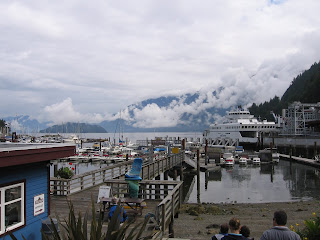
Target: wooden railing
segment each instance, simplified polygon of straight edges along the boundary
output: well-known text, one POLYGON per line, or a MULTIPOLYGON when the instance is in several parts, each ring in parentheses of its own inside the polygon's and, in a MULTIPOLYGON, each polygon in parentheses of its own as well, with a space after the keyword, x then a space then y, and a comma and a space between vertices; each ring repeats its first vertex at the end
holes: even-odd
MULTIPOLYGON (((131 168, 133 160, 128 161, 116 164, 99 169, 88 172, 75 176, 70 179, 63 179, 54 177, 50 178, 50 188, 51 194, 58 195, 67 195, 79 192, 92 187, 100 184, 107 180, 123 177, 131 168)), ((149 162, 148 163, 148 159, 144 159, 144 163, 142 167, 142 171, 141 175, 143 179, 152 179, 167 170, 182 163, 184 154, 180 153, 178 154, 170 155, 170 156, 163 154, 159 154, 154 157, 153 161, 149 162)))
MULTIPOLYGON (((156 220, 161 232, 165 233, 171 223, 173 223, 173 219, 177 213, 183 201, 182 189, 183 183, 182 181, 167 181, 147 180, 143 180, 139 182, 139 192, 138 197, 149 200, 155 200, 162 201, 155 207, 155 212, 156 220)), ((105 183, 106 185, 111 186, 113 196, 125 197, 129 194, 129 189, 128 182, 124 180, 106 180, 105 183)))

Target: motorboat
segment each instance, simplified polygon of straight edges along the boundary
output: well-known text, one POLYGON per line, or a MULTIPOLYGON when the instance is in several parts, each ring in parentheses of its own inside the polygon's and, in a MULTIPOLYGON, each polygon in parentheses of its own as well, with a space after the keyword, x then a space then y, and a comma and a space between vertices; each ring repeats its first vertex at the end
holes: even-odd
POLYGON ((279 163, 280 158, 280 154, 276 152, 274 153, 272 153, 272 162, 275 163, 279 163))
POLYGON ((252 158, 252 163, 255 164, 260 164, 261 162, 260 158, 256 156, 252 158))
POLYGON ((260 133, 278 132, 278 124, 274 122, 270 122, 266 120, 261 121, 257 119, 254 115, 251 115, 249 111, 242 109, 240 106, 234 110, 227 112, 225 119, 222 123, 216 123, 210 126, 209 129, 205 130, 203 134, 205 140, 211 141, 221 141, 224 139, 229 139, 235 142, 246 144, 257 144, 259 139, 260 133))
POLYGON ((243 165, 247 164, 247 160, 249 160, 245 157, 240 157, 239 160, 239 164, 243 165))
POLYGON ((280 154, 277 152, 277 148, 264 148, 266 149, 259 150, 258 155, 261 161, 261 162, 274 163, 278 163, 280 158, 280 154))
POLYGON ((235 161, 234 158, 233 154, 231 153, 225 153, 223 154, 223 158, 222 160, 225 166, 234 166, 235 161))

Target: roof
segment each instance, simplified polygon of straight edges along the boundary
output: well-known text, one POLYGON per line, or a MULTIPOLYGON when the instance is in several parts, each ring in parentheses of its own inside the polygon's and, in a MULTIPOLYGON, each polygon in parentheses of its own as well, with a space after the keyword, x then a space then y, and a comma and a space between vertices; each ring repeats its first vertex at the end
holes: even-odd
POLYGON ((0 168, 3 167, 14 166, 24 164, 34 163, 47 161, 56 159, 70 156, 75 154, 76 148, 75 144, 67 144, 57 143, 53 144, 49 143, 0 143, 0 168))

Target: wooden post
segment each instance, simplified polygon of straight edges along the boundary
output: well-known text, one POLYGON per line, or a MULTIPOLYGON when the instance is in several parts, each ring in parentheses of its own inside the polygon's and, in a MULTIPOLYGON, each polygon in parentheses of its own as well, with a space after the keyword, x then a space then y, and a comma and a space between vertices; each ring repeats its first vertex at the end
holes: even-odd
POLYGON ((95 174, 93 172, 92 177, 92 184, 94 187, 95 183, 95 174))
POLYGON ((166 221, 165 210, 165 206, 163 203, 161 206, 162 214, 161 219, 162 217, 162 223, 161 221, 162 225, 162 229, 164 230, 166 226, 166 221))
POLYGON ((104 170, 102 171, 103 177, 103 183, 105 180, 105 174, 106 170, 104 170))
MULTIPOLYGON (((155 186, 155 199, 160 199, 160 186, 161 185, 157 184, 155 186)), ((157 177, 156 175, 155 180, 160 180, 160 175, 158 176, 157 177)))
POLYGON ((174 180, 176 181, 177 179, 177 169, 173 169, 174 174, 173 179, 174 180))
POLYGON ((206 139, 205 144, 205 165, 209 164, 208 163, 208 162, 207 155, 208 157, 207 152, 208 146, 208 142, 206 139))
MULTIPOLYGON (((164 187, 164 195, 167 196, 168 194, 168 185, 165 184, 164 187)), ((165 171, 164 174, 164 181, 167 181, 168 179, 168 171, 165 171)))
POLYGON ((291 162, 292 158, 292 146, 290 144, 289 153, 290 158, 289 158, 291 162))
POLYGON ((197 151, 197 203, 200 204, 200 153, 198 148, 197 151))
POLYGON ((270 142, 270 150, 271 158, 271 162, 273 162, 273 144, 274 143, 270 142))
POLYGON ((173 227, 174 219, 175 218, 171 217, 171 220, 169 224, 169 238, 174 238, 174 228, 173 227))
POLYGON ((180 181, 183 181, 184 180, 183 171, 183 167, 184 166, 180 165, 180 181))
POLYGON ((318 155, 317 154, 317 142, 315 140, 314 145, 314 156, 318 155))
POLYGON ((84 189, 83 183, 84 185, 83 177, 81 177, 80 180, 81 190, 84 189))

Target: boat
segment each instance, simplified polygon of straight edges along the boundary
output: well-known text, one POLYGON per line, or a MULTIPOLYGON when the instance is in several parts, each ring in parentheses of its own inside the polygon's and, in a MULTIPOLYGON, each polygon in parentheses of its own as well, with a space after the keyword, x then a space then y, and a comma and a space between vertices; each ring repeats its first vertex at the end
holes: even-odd
POLYGON ((224 153, 222 159, 219 161, 222 163, 227 167, 235 166, 234 165, 235 162, 233 154, 231 153, 224 153))
POLYGON ((239 160, 239 164, 243 165, 247 164, 247 160, 249 160, 245 157, 240 157, 239 160))
POLYGON ((272 154, 272 162, 275 163, 279 163, 280 158, 280 154, 277 152, 273 153, 272 154))
POLYGON ((261 162, 274 163, 279 163, 280 155, 277 151, 277 148, 264 148, 266 149, 259 150, 258 155, 260 158, 261 162))
POLYGON ((244 110, 240 105, 234 110, 229 111, 225 117, 225 121, 221 123, 215 123, 206 130, 203 133, 204 140, 208 140, 209 142, 213 142, 218 141, 222 142, 223 139, 231 140, 236 143, 241 144, 257 144, 259 140, 260 133, 278 132, 278 125, 274 122, 270 122, 266 120, 260 121, 253 114, 252 116, 248 110, 244 110))
POLYGON ((260 164, 261 162, 260 158, 256 156, 252 158, 252 163, 255 164, 260 164))

